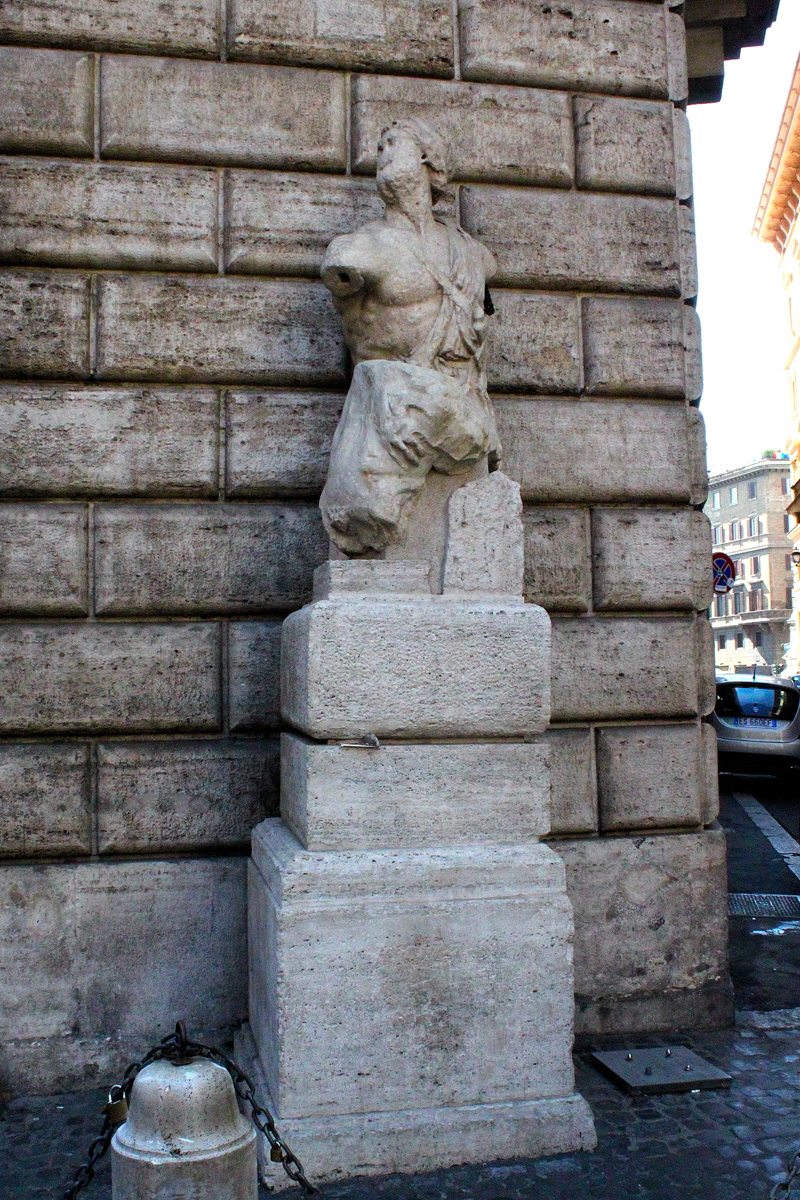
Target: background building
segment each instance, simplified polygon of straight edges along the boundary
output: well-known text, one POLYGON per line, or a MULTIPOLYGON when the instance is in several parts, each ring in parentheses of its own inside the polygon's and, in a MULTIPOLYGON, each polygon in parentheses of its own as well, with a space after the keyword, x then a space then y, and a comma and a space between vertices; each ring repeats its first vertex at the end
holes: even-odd
POLYGON ((715 597, 710 611, 715 640, 715 658, 718 669, 729 672, 751 670, 755 665, 760 673, 784 670, 792 602, 792 581, 791 544, 788 534, 789 518, 785 511, 790 490, 788 456, 768 453, 754 463, 710 477, 709 497, 705 510, 712 524, 712 540, 715 547, 724 550, 736 562, 736 585, 728 595, 715 597))
MULTIPOLYGON (((798 223, 798 207, 800 203, 800 56, 795 70, 774 148, 754 226, 760 240, 773 244, 780 254, 780 265, 787 306, 787 335, 786 366, 789 393, 787 450, 790 458, 791 486, 787 509, 790 518, 789 535, 793 549, 800 549, 800 405, 798 398, 800 359, 800 227, 798 223)), ((793 601, 791 614, 787 671, 792 674, 800 673, 800 577, 795 567, 793 573, 793 601)))

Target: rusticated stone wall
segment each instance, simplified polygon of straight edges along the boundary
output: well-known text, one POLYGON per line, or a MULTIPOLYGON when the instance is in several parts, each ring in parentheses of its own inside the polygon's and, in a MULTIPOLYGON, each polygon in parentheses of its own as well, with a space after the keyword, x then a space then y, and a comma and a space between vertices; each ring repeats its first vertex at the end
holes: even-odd
POLYGON ((18 1091, 94 1081, 181 1016, 218 1037, 245 1018, 245 866, 250 827, 277 808, 278 654, 281 617, 308 599, 313 568, 327 553, 316 503, 349 371, 338 319, 316 274, 326 242, 380 210, 371 179, 376 136, 387 117, 415 113, 450 133, 457 149, 457 215, 498 257, 489 367, 509 474, 520 481, 526 506, 526 593, 552 613, 555 669, 553 690, 554 844, 565 854, 575 908, 579 1028, 657 1028, 726 1020, 724 847, 715 829, 715 743, 701 717, 713 706, 713 658, 705 616, 710 586, 700 379, 683 25, 670 0, 575 0, 561 7, 527 0, 281 0, 169 0, 21 0, 0 15, 0 370, 0 826, 2 830, 2 1087, 18 1091))

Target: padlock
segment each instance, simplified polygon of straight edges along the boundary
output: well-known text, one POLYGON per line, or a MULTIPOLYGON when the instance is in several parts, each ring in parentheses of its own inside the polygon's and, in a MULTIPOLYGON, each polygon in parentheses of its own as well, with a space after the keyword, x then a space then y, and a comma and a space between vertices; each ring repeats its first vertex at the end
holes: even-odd
POLYGON ((279 1146, 275 1144, 272 1144, 270 1150, 270 1162, 282 1163, 284 1158, 283 1152, 279 1146))
POLYGON ((108 1117, 111 1125, 118 1125, 122 1123, 127 1119, 128 1111, 128 1103, 121 1089, 117 1084, 109 1093, 108 1102, 102 1110, 104 1115, 108 1117), (115 1093, 119 1093, 119 1095, 115 1097, 115 1093))

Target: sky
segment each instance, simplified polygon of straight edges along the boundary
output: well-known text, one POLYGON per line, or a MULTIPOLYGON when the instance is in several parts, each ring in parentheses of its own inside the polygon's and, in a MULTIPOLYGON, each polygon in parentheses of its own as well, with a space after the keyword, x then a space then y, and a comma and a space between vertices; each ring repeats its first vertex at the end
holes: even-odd
POLYGON ((742 50, 741 59, 726 62, 722 100, 716 104, 690 106, 699 279, 698 312, 702 322, 704 391, 700 407, 707 423, 709 470, 714 473, 752 462, 766 449, 784 449, 788 419, 788 390, 783 366, 788 350, 786 303, 781 286, 778 253, 772 245, 758 242, 751 231, 800 46, 800 2, 782 0, 777 20, 767 33, 764 46, 742 50))

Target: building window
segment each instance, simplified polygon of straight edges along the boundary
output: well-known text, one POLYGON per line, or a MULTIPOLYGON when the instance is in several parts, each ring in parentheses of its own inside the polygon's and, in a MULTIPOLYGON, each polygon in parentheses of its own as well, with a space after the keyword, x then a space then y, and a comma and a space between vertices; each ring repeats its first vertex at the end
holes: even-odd
POLYGON ((755 556, 751 558, 751 565, 750 569, 751 575, 756 576, 760 574, 760 556, 755 556))
POLYGON ((791 609, 793 604, 793 591, 792 587, 786 587, 785 594, 785 607, 791 609))
POLYGON ((739 522, 733 522, 730 526, 730 532, 729 541, 735 541, 739 539, 739 522))
POLYGON ((741 590, 733 592, 733 610, 735 614, 741 614, 744 610, 744 594, 741 590))
POLYGON ((714 492, 712 496, 712 508, 716 510, 720 508, 720 492, 714 492))
POLYGON ((714 604, 714 614, 717 618, 726 615, 726 598, 723 594, 715 597, 714 604))
POLYGON ((738 503, 738 487, 732 486, 729 490, 729 502, 732 506, 738 503))
POLYGON ((748 518, 747 525, 747 536, 752 537, 756 536, 758 532, 758 524, 757 517, 753 516, 748 518))
POLYGON ((734 566, 735 564, 735 578, 744 578, 744 560, 736 560, 734 566))
POLYGON ((790 572, 792 565, 791 554, 787 554, 785 557, 785 569, 790 572))
POLYGON ((756 498, 757 492, 757 488, 756 481, 749 481, 747 485, 747 495, 748 499, 752 499, 756 498))
POLYGON ((736 648, 741 650, 744 646, 744 633, 737 633, 735 639, 736 648))
POLYGON ((724 540, 723 529, 721 526, 712 526, 712 541, 714 545, 718 545, 722 544, 724 540))
POLYGON ((784 514, 784 531, 788 533, 791 529, 791 521, 790 514, 784 514))
POLYGON ((720 635, 717 639, 717 647, 719 651, 724 651, 726 647, 726 635, 720 635))
POLYGON ((790 484, 788 475, 781 478, 781 493, 784 495, 788 495, 790 492, 790 484))
POLYGON ((748 599, 748 611, 753 612, 761 611, 763 607, 763 603, 762 592, 760 588, 754 588, 749 592, 748 599))
POLYGON ((762 633, 757 631, 752 636, 752 643, 754 648, 758 648, 762 647, 763 637, 762 633))

